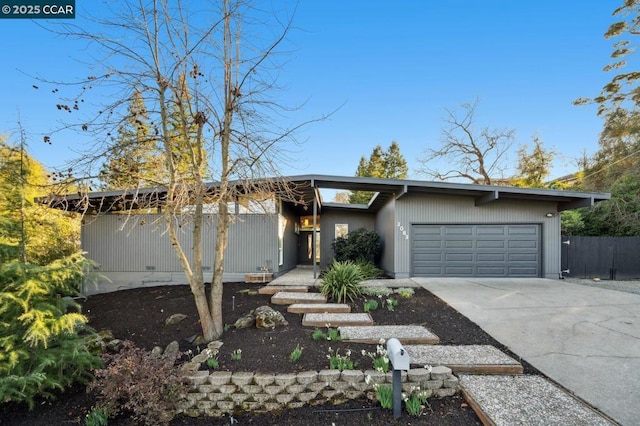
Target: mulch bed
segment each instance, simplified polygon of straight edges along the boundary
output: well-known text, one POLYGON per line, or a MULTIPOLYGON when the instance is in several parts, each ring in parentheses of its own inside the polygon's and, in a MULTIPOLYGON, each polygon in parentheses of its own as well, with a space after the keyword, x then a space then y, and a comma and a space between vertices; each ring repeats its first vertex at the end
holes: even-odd
MULTIPOLYGON (((91 326, 97 330, 110 329, 116 338, 132 340, 137 345, 149 350, 156 346, 164 347, 174 340, 179 342, 181 351, 195 354, 206 346, 191 345, 186 339, 200 333, 200 325, 189 286, 164 286, 142 288, 92 296, 83 303, 84 312, 89 317, 91 326), (188 317, 177 325, 165 326, 164 321, 174 313, 183 313, 188 317)), ((372 369, 372 359, 360 355, 361 349, 375 353, 375 345, 370 345, 311 339, 315 328, 302 327, 301 315, 286 313, 286 306, 270 305, 284 315, 289 324, 269 331, 228 327, 223 337, 219 356, 220 370, 283 373, 325 369, 329 367, 327 355, 330 349, 343 354, 350 350, 359 370, 372 369), (290 359, 290 354, 297 347, 303 348, 301 359, 294 363, 290 359), (241 350, 241 360, 232 360, 231 353, 241 350)), ((409 417, 406 413, 396 422, 390 410, 380 410, 378 402, 362 399, 335 406, 328 404, 275 413, 244 415, 235 419, 241 424, 263 425, 340 424, 348 425, 362 422, 372 425, 401 424, 422 424, 467 425, 480 424, 478 419, 460 396, 430 400, 431 408, 421 418, 409 417)), ((423 325, 440 337, 442 344, 483 344, 494 345, 516 359, 516 356, 473 323, 426 290, 416 288, 415 295, 409 299, 394 295, 399 303, 393 312, 382 306, 370 313, 377 325, 423 325)), ((0 415, 0 425, 27 425, 84 424, 84 417, 94 403, 94 398, 79 387, 66 392, 53 402, 44 401, 31 413, 24 406, 12 404, 3 406, 0 415)), ((271 295, 248 294, 242 290, 257 290, 259 285, 240 283, 225 283, 223 306, 224 323, 230 326, 240 317, 259 306, 269 304, 271 295)), ((179 416, 171 423, 177 425, 221 425, 230 423, 230 418, 208 419, 179 416)), ((363 312, 363 298, 352 302, 352 312, 363 312)), ((540 374, 533 367, 523 362, 526 374, 540 374)), ((118 419, 108 424, 132 424, 126 419, 118 419)))

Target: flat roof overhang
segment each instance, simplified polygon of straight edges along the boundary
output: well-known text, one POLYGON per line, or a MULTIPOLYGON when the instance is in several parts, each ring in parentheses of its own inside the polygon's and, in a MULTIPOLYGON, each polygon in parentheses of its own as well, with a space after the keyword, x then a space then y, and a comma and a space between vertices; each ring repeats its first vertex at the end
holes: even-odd
MULTIPOLYGON (((610 199, 610 194, 548 189, 507 187, 458 183, 337 176, 312 174, 265 179, 275 193, 287 194, 287 203, 301 215, 309 214, 314 199, 317 203, 319 213, 324 208, 376 213, 393 198, 400 199, 408 194, 420 194, 451 195, 472 197, 478 207, 503 200, 556 202, 558 211, 592 206, 597 202, 610 199), (327 189, 374 192, 375 193, 368 205, 358 205, 323 202, 319 189, 327 189)), ((38 200, 55 208, 93 213, 93 211, 100 212, 117 211, 163 205, 166 195, 166 190, 160 187, 122 191, 107 191, 45 198, 38 200)), ((251 191, 252 185, 247 185, 245 181, 234 181, 235 192, 238 196, 251 191)), ((213 182, 208 184, 213 195, 218 184, 213 182)))

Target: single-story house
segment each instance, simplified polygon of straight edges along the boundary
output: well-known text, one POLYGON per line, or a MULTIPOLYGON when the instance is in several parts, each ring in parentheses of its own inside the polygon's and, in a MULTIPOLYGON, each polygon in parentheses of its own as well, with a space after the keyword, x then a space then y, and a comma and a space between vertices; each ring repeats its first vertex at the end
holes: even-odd
MULTIPOLYGON (((319 269, 325 268, 333 258, 332 241, 338 236, 360 228, 375 230, 383 240, 383 251, 378 265, 390 276, 397 278, 420 277, 534 277, 559 278, 561 274, 561 250, 560 211, 591 206, 597 202, 609 199, 610 194, 439 182, 317 175, 287 176, 284 181, 296 188, 304 202, 283 201, 274 190, 270 209, 252 208, 252 197, 240 198, 230 207, 236 218, 230 228, 223 281, 243 281, 246 274, 267 270, 277 276, 305 263, 319 269), (373 194, 368 204, 340 204, 323 200, 321 193, 324 189, 359 191, 367 191, 373 194)), ((170 244, 161 215, 156 213, 123 214, 114 210, 115 200, 127 195, 122 191, 89 193, 90 208, 85 213, 82 229, 82 247, 88 257, 101 265, 101 272, 107 279, 85 289, 88 294, 146 285, 182 284, 186 282, 179 262, 170 244)), ((216 214, 210 212, 205 228, 204 260, 205 272, 212 269, 216 214)), ((80 208, 80 195, 57 200, 57 207, 80 208)), ((184 223, 182 237, 186 247, 190 247, 189 223, 184 223)), ((156 188, 150 191, 161 203, 162 191, 156 188)))

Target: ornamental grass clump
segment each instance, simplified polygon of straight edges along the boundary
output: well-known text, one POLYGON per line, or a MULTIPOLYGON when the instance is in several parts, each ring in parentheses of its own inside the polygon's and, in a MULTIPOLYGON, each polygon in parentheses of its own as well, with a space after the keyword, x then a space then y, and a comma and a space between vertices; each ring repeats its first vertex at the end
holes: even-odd
POLYGON ((352 302, 360 294, 361 290, 362 275, 357 265, 351 261, 343 261, 345 262, 334 261, 329 269, 325 274, 322 281, 321 293, 326 296, 339 303, 347 303, 347 299, 352 302))

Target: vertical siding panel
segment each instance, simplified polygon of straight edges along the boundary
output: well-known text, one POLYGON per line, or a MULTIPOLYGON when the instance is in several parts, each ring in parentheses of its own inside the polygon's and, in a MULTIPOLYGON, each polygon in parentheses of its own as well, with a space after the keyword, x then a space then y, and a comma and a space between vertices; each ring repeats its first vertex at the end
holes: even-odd
POLYGON ((396 201, 393 197, 378 213, 376 217, 376 232, 381 236, 383 243, 383 249, 380 266, 387 274, 393 275, 395 270, 394 256, 395 246, 395 214, 394 210, 396 201))
MULTIPOLYGON (((549 218, 545 217, 546 212, 555 212, 557 207, 555 202, 499 200, 476 208, 473 197, 450 196, 444 195, 419 195, 411 194, 396 201, 396 220, 407 230, 413 224, 421 223, 425 224, 488 223, 522 223, 541 224, 542 230, 542 265, 543 277, 552 278, 558 278, 560 269, 560 219, 559 215, 549 218)), ((410 242, 400 233, 396 232, 395 239, 395 264, 397 277, 408 277, 410 273, 410 242)))
MULTIPOLYGON (((87 217, 82 228, 82 247, 87 253, 87 257, 99 263, 103 272, 148 272, 147 267, 155 267, 155 272, 182 272, 182 267, 169 240, 162 215, 103 215, 96 217, 87 217)), ((278 265, 277 215, 241 215, 236 223, 230 226, 228 244, 225 255, 225 272, 234 273, 255 272, 257 267, 264 265, 268 259, 273 267, 278 265)), ((208 216, 203 231, 203 266, 212 268, 215 245, 216 216, 208 216)), ((193 226, 187 222, 179 228, 179 239, 190 260, 193 241, 191 231, 193 226)))
POLYGON ((341 210, 337 211, 326 208, 322 210, 321 218, 320 237, 321 251, 320 264, 321 268, 326 268, 332 262, 334 255, 332 244, 335 238, 335 224, 348 224, 349 228, 349 232, 362 228, 370 230, 375 230, 375 218, 373 214, 367 212, 355 211, 347 211, 341 210))

